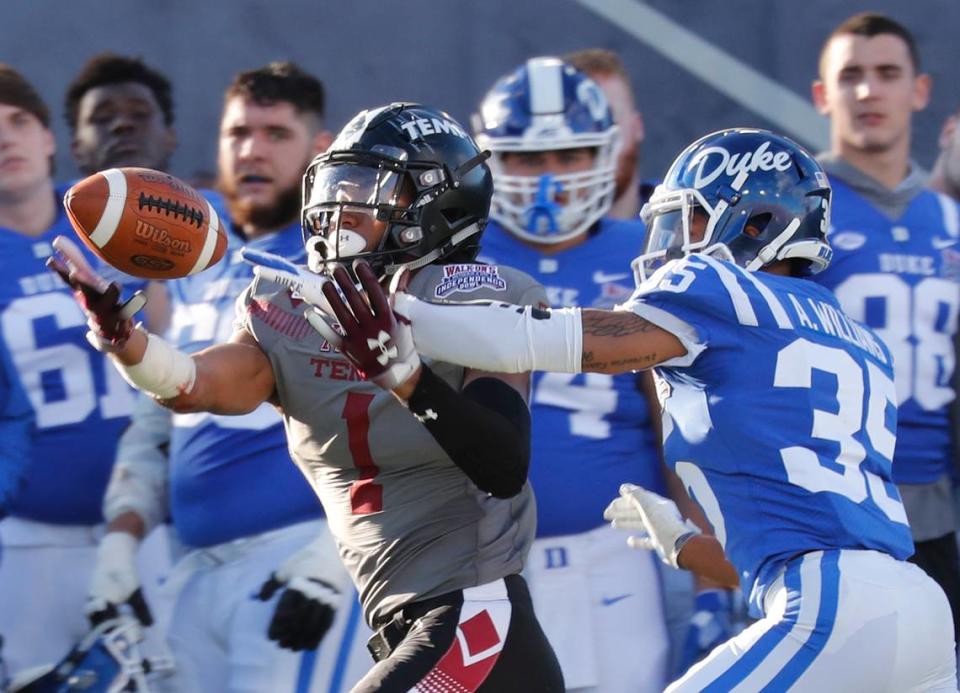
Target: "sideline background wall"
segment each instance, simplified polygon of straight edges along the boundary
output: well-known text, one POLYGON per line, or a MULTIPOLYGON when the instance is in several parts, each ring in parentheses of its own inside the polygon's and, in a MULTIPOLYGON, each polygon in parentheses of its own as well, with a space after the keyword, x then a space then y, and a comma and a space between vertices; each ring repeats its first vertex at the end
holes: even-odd
MULTIPOLYGON (((659 177, 678 150, 698 135, 723 126, 750 125, 790 130, 741 105, 712 85, 748 81, 738 75, 714 74, 707 83, 663 55, 679 43, 675 31, 663 31, 645 41, 634 37, 628 18, 637 8, 691 32, 705 49, 715 48, 773 80, 807 104, 819 49, 828 31, 851 13, 867 9, 882 11, 905 23, 917 36, 924 68, 935 80, 932 105, 915 119, 914 154, 925 167, 933 162, 940 122, 960 104, 960 5, 952 0, 879 1, 791 0, 407 0, 403 2, 308 0, 80 0, 6 0, 0 31, 0 59, 22 70, 52 106, 58 141, 58 178, 66 179, 77 175, 70 161, 68 133, 62 117, 63 89, 87 58, 102 50, 138 55, 167 73, 174 83, 180 145, 173 161, 173 172, 185 176, 215 167, 216 135, 223 90, 234 72, 289 57, 320 76, 328 87, 330 129, 336 130, 358 109, 398 99, 419 100, 442 107, 466 124, 480 97, 496 78, 531 56, 601 46, 620 51, 632 76, 648 130, 642 166, 645 177, 659 177), (600 15, 606 9, 615 21, 600 15)), ((784 120, 803 119, 802 109, 786 109, 784 120)))

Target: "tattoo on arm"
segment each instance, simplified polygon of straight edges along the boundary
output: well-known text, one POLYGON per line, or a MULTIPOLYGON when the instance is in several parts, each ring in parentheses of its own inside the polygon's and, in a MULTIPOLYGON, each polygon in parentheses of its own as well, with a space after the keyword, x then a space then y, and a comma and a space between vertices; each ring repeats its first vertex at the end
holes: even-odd
POLYGON ((584 310, 582 314, 583 335, 591 334, 600 337, 621 337, 641 333, 648 333, 660 328, 632 312, 624 311, 611 312, 607 311, 584 310))
MULTIPOLYGON (((619 312, 584 310, 582 314, 582 327, 584 336, 589 335, 598 338, 623 338, 641 334, 648 334, 660 331, 659 327, 635 314, 627 311, 619 312)), ((619 373, 650 368, 664 359, 652 345, 647 349, 639 349, 634 353, 627 353, 621 348, 613 359, 610 354, 597 354, 594 350, 584 351, 582 359, 582 370, 592 372, 619 373)))

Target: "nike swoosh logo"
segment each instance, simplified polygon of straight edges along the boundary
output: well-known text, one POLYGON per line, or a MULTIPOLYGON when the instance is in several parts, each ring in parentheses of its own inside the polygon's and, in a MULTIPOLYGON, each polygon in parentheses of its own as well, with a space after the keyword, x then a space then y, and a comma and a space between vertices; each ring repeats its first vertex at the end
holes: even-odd
POLYGON ((944 238, 940 238, 934 237, 931 242, 935 249, 944 249, 952 246, 956 244, 958 239, 944 238))
POLYGON ((595 271, 592 278, 594 283, 601 284, 613 282, 628 278, 631 274, 627 273, 621 273, 607 274, 602 271, 595 271))
POLYGON ((629 597, 633 594, 626 594, 610 597, 604 597, 600 600, 603 606, 608 606, 612 605, 629 597))

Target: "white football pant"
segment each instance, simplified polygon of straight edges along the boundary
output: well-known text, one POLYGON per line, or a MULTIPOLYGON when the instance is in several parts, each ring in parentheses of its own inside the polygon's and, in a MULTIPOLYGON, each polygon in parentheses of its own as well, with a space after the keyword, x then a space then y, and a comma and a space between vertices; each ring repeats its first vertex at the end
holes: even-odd
POLYGON ((952 621, 946 597, 937 584, 914 565, 875 551, 832 550, 811 552, 791 560, 765 596, 765 617, 716 649, 666 690, 721 692, 789 691, 820 693, 860 691, 899 693, 957 690, 952 621))
POLYGON ((583 534, 540 538, 532 545, 524 575, 529 584, 537 617, 554 649, 562 669, 567 690, 602 693, 662 691, 666 683, 669 644, 662 604, 661 589, 655 553, 630 549, 626 544, 627 533, 605 524, 583 534))

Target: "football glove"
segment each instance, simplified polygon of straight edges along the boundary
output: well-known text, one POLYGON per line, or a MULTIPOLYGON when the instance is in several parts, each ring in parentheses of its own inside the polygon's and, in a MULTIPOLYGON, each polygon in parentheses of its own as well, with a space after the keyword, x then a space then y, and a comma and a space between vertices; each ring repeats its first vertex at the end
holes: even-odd
POLYGON ((134 329, 133 316, 147 304, 144 294, 138 290, 127 302, 120 302, 121 288, 116 282, 109 283, 92 268, 77 245, 65 236, 57 236, 52 243, 56 254, 47 259, 47 267, 56 272, 73 291, 74 297, 86 315, 88 327, 87 339, 96 350, 108 353, 122 350, 134 329))
POLYGON ((604 518, 612 523, 615 528, 640 531, 638 535, 628 537, 627 543, 631 548, 655 550, 663 562, 676 568, 679 554, 684 544, 693 536, 701 533, 698 527, 688 520, 684 521, 675 503, 655 493, 633 484, 623 484, 620 488, 620 496, 612 501, 604 511, 604 518))
POLYGON ((278 568, 262 586, 256 597, 264 602, 270 600, 279 589, 284 588, 277 602, 267 635, 281 647, 295 651, 316 649, 333 623, 336 609, 340 603, 342 586, 338 577, 343 571, 338 558, 332 554, 329 546, 332 540, 325 534, 293 555, 278 568), (337 562, 335 566, 330 565, 331 559, 337 562))
POLYGON ((142 592, 136 564, 136 558, 139 542, 133 535, 122 531, 113 531, 106 534, 98 546, 95 565, 88 590, 85 612, 92 625, 96 626, 104 622, 118 617, 120 606, 126 604, 142 625, 147 626, 153 625, 153 618, 142 592))
POLYGON ((732 600, 730 591, 722 589, 708 589, 696 594, 693 613, 687 632, 680 663, 681 671, 685 672, 688 668, 708 654, 718 645, 733 636, 732 619, 732 600))

